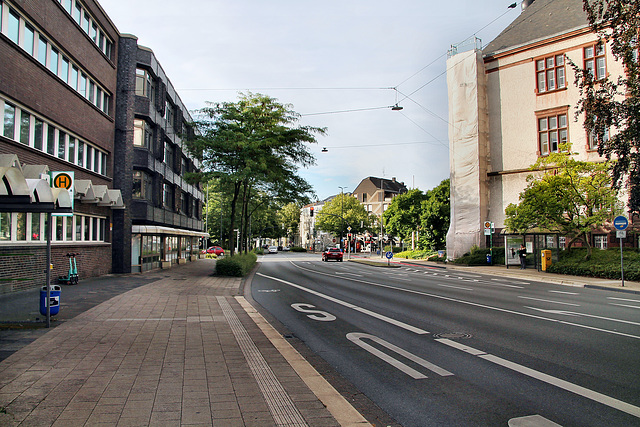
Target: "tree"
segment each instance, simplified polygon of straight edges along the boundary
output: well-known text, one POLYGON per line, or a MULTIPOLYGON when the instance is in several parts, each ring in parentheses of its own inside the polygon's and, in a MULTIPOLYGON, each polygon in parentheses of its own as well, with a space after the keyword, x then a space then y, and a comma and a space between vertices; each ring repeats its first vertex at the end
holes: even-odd
POLYGON ((640 64, 638 59, 640 18, 640 2, 625 0, 582 0, 591 27, 598 35, 600 42, 607 42, 615 59, 622 62, 626 71, 626 76, 619 76, 615 82, 607 77, 603 80, 596 80, 590 70, 586 70, 572 63, 581 97, 579 101, 576 116, 585 115, 584 128, 597 139, 599 155, 604 155, 607 159, 616 158, 618 162, 610 163, 613 183, 616 188, 621 188, 626 182, 629 192, 628 208, 633 212, 640 212, 640 64), (608 132, 609 128, 618 131, 609 137, 608 132))
POLYGON ((440 248, 444 248, 446 244, 446 237, 450 224, 450 179, 445 179, 436 187, 425 194, 425 199, 421 204, 419 248, 434 250, 440 248))
POLYGON ((212 178, 218 178, 225 188, 230 187, 230 213, 228 233, 230 242, 234 241, 234 231, 237 227, 241 232, 243 242, 247 241, 249 219, 252 212, 260 206, 254 203, 257 194, 268 195, 267 199, 290 201, 308 201, 313 187, 296 173, 298 168, 312 165, 316 161, 306 144, 316 142, 314 134, 324 134, 326 129, 297 125, 299 115, 292 110, 290 105, 279 104, 277 100, 265 95, 248 93, 240 94, 239 101, 214 104, 199 110, 199 119, 194 123, 195 137, 187 139, 187 149, 202 162, 201 173, 187 175, 191 181, 206 181, 212 178), (240 220, 240 226, 236 226, 237 216, 240 220))
POLYGON ((570 237, 569 248, 575 240, 581 240, 587 247, 587 259, 591 254, 590 233, 617 215, 621 209, 617 190, 612 186, 608 172, 611 166, 609 162, 601 163, 578 161, 572 158, 566 143, 561 153, 554 153, 538 160, 532 168, 542 173, 538 176, 530 175, 526 180, 530 183, 520 195, 519 205, 511 204, 505 209, 505 224, 511 232, 524 233, 536 228, 542 231, 554 232, 570 237))
POLYGON ((300 220, 300 206, 294 203, 288 203, 279 210, 278 214, 278 218, 279 222, 283 225, 284 230, 287 237, 288 241, 292 240, 292 236, 296 235, 298 232, 300 220))
POLYGON ((422 211, 422 204, 425 200, 425 195, 420 189, 413 189, 401 194, 395 196, 384 213, 383 217, 387 233, 399 237, 403 240, 407 240, 411 238, 411 234, 420 228, 420 219, 422 211))
POLYGON ((372 223, 372 219, 361 203, 354 197, 342 193, 325 203, 321 210, 315 212, 316 217, 315 227, 320 230, 331 233, 337 236, 346 235, 348 226, 352 227, 351 233, 360 233, 370 228, 372 223))

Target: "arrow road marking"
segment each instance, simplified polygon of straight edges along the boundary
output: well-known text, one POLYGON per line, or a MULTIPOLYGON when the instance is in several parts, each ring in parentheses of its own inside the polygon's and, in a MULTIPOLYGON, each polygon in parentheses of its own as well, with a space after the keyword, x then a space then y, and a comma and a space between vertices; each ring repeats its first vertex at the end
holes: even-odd
POLYGON ((376 336, 364 333, 349 333, 346 336, 350 341, 415 379, 424 379, 429 377, 414 369, 372 346, 362 341, 362 339, 368 339, 384 347, 441 376, 452 376, 454 374, 413 354, 382 339, 376 336))
POLYGON ((640 408, 630 404, 586 388, 552 376, 484 352, 454 341, 447 339, 436 339, 436 341, 451 347, 478 357, 506 368, 570 392, 629 414, 634 416, 640 418, 640 408))

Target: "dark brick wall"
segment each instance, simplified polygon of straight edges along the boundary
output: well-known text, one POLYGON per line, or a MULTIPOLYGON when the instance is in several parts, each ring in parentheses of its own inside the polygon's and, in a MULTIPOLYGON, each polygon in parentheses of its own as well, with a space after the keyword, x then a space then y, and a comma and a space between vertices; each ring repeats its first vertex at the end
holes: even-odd
MULTIPOLYGON (((28 289, 37 288, 46 284, 46 244, 32 245, 6 248, 0 245, 0 294, 8 293, 28 289)), ((58 277, 67 274, 69 266, 68 258, 64 255, 70 252, 79 253, 77 260, 78 271, 80 279, 103 275, 111 272, 111 246, 107 243, 97 245, 56 245, 51 247, 51 261, 53 265, 51 272, 51 283, 56 285, 58 277)))

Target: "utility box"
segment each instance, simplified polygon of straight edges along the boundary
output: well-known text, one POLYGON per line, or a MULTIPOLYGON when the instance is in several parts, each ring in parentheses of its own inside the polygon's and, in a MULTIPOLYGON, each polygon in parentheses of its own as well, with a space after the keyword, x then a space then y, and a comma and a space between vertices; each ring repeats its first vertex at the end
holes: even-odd
POLYGON ((552 265, 552 251, 550 250, 542 250, 541 253, 541 269, 542 271, 546 271, 548 267, 552 265))

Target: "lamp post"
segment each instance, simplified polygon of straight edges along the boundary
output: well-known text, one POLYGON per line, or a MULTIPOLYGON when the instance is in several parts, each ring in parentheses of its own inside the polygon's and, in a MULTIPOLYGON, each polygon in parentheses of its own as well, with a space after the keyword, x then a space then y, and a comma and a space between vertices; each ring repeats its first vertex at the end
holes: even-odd
POLYGON ((342 189, 341 190, 341 217, 342 221, 341 230, 341 239, 340 241, 341 249, 343 249, 342 244, 343 246, 343 242, 344 222, 344 211, 343 213, 344 205, 344 191, 343 191, 345 187, 339 186, 338 188, 342 189))

